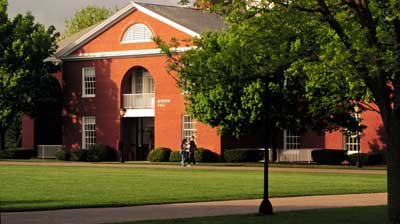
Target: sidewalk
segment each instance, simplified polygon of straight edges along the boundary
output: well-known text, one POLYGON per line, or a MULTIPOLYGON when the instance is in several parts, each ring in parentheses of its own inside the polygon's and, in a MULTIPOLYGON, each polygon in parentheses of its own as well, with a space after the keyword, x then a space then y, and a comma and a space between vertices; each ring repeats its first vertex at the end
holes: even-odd
MULTIPOLYGON (((24 162, 4 161, 0 161, 0 165, 13 165, 48 166, 69 166, 92 167, 120 167, 143 168, 159 168, 182 169, 181 165, 165 165, 143 164, 132 164, 126 163, 122 164, 116 163, 100 163, 78 162, 24 162)), ((269 171, 286 172, 308 172, 331 173, 336 173, 359 174, 381 174, 386 175, 386 170, 375 170, 353 169, 345 169, 323 168, 287 168, 273 167, 269 167, 269 171)), ((200 164, 200 165, 189 168, 192 169, 196 169, 219 170, 248 170, 263 171, 264 167, 247 167, 243 166, 239 167, 225 166, 206 166, 200 164)))
MULTIPOLYGON (((64 210, 29 212, 7 213, 1 213, 1 223, 6 224, 48 224, 52 223, 63 224, 88 224, 109 223, 146 220, 172 219, 183 218, 228 215, 257 213, 261 200, 257 199, 255 200, 238 200, 210 202, 187 203, 156 205, 137 206, 114 208, 68 209, 64 210)), ((279 198, 272 198, 271 201, 274 207, 274 212, 329 208, 387 205, 387 193, 376 193, 374 194, 361 194, 320 196, 293 197, 279 198)))

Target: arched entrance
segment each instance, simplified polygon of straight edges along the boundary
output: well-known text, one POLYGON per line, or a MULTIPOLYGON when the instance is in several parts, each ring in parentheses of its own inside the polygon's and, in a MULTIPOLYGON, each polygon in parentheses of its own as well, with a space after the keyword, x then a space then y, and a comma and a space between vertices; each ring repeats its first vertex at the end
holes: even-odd
POLYGON ((146 160, 149 152, 154 146, 154 118, 155 114, 154 109, 154 83, 151 75, 144 67, 132 67, 125 75, 122 81, 121 88, 121 111, 123 111, 120 124, 121 125, 120 134, 121 143, 120 144, 121 156, 123 160, 134 161, 146 160))

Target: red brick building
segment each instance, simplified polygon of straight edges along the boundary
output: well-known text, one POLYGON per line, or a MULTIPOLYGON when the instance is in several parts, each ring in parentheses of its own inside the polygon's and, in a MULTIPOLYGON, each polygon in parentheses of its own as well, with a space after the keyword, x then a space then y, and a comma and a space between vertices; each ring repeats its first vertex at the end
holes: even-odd
MULTIPOLYGON (((238 141, 226 136, 218 136, 216 130, 194 120, 185 112, 182 94, 178 88, 175 80, 167 71, 166 59, 151 38, 158 36, 165 40, 176 38, 180 40, 189 39, 207 30, 215 31, 223 29, 224 25, 222 19, 215 15, 189 8, 157 5, 132 2, 104 22, 82 31, 61 42, 56 57, 62 64, 62 71, 58 75, 63 93, 64 103, 62 110, 62 128, 59 132, 62 137, 59 143, 70 149, 86 149, 96 142, 118 148, 120 141, 127 152, 128 160, 144 160, 150 148, 161 146, 177 149, 182 139, 193 134, 197 136, 198 145, 220 153, 222 149, 243 146, 254 147, 258 146, 249 138, 238 141)), ((371 112, 361 114, 363 121, 368 127, 359 144, 354 136, 346 137, 342 132, 328 133, 323 136, 307 133, 301 136, 285 131, 278 144, 282 149, 305 148, 329 148, 358 150, 360 146, 365 152, 382 146, 379 136, 381 121, 379 116, 371 112)), ((46 131, 46 126, 25 118, 23 122, 23 147, 32 147, 36 145, 49 144, 48 139, 37 137, 57 132, 52 129, 46 131)), ((177 49, 183 53, 188 47, 183 45, 177 49)))

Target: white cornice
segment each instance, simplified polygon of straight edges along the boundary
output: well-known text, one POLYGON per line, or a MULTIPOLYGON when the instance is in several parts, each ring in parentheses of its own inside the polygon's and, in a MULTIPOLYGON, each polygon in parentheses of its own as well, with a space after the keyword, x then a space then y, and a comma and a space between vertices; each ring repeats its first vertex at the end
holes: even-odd
MULTIPOLYGON (((139 50, 117 51, 105 52, 85 53, 77 55, 73 55, 65 57, 60 58, 61 60, 66 61, 76 61, 83 60, 104 59, 112 58, 127 57, 139 57, 144 56, 161 55, 163 54, 161 50, 162 49, 147 49, 143 50, 139 50)), ((180 48, 175 48, 176 52, 181 53, 182 53, 194 48, 195 47, 182 47, 180 48)))
POLYGON ((75 41, 67 46, 56 54, 56 57, 62 58, 70 54, 77 49, 94 38, 95 37, 100 33, 109 28, 116 23, 122 18, 123 18, 130 13, 135 9, 134 5, 131 3, 107 19, 91 30, 75 41))
MULTIPOLYGON (((137 10, 141 12, 173 27, 191 36, 199 36, 199 34, 181 25, 176 23, 171 20, 160 15, 134 2, 130 2, 128 5, 109 18, 107 19, 91 30, 75 41, 56 53, 56 57, 62 59, 70 57, 69 55, 107 29, 111 27, 125 17, 130 13, 135 10, 137 10)), ((71 56, 72 57, 76 56, 71 56)))

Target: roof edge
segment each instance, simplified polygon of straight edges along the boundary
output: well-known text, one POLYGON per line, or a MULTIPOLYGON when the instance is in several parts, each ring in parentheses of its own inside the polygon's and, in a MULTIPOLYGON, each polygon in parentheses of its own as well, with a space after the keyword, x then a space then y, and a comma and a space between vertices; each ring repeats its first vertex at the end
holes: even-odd
POLYGON ((109 18, 105 20, 91 30, 84 34, 80 38, 69 44, 54 55, 57 58, 65 58, 76 50, 83 45, 87 43, 97 36, 100 33, 109 28, 118 22, 123 18, 133 11, 137 10, 143 13, 169 25, 189 35, 194 37, 196 36, 200 36, 200 34, 171 20, 152 11, 132 1, 129 4, 109 18))
POLYGON ((100 33, 109 28, 116 23, 133 11, 136 9, 132 3, 134 2, 130 2, 129 4, 119 11, 107 19, 102 22, 94 28, 83 35, 80 38, 73 42, 68 45, 55 54, 56 57, 59 58, 68 56, 71 53, 76 50, 84 44, 90 41, 100 33))
POLYGON ((154 18, 171 26, 189 35, 194 37, 196 36, 200 36, 200 34, 194 31, 175 22, 167 18, 148 9, 135 2, 131 1, 131 4, 141 12, 142 12, 154 18))

